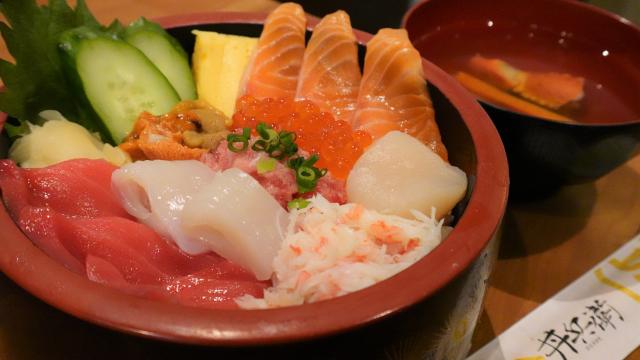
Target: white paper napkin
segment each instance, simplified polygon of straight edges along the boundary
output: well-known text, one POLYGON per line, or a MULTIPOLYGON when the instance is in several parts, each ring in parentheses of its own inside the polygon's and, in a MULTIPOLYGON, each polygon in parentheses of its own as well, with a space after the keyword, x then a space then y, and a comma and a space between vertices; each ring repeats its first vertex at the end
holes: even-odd
POLYGON ((467 358, 467 360, 600 360, 616 360, 623 359, 640 345, 640 235, 638 235, 600 263, 508 329, 498 337, 467 358))

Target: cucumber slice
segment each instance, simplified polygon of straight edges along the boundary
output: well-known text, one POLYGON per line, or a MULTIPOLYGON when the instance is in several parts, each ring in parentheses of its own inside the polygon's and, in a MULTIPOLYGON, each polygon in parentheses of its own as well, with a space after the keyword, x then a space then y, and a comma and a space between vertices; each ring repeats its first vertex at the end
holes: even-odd
POLYGON ((187 54, 178 42, 160 26, 142 17, 131 23, 126 29, 123 36, 125 40, 143 52, 167 78, 179 95, 182 100, 192 99, 196 99, 196 89, 187 54))
POLYGON ((168 112, 180 100, 178 95, 167 79, 141 51, 126 42, 98 31, 82 27, 64 33, 61 37, 60 44, 66 69, 74 76, 80 91, 86 98, 115 143, 120 143, 131 130, 138 115, 144 110, 158 115, 168 112))

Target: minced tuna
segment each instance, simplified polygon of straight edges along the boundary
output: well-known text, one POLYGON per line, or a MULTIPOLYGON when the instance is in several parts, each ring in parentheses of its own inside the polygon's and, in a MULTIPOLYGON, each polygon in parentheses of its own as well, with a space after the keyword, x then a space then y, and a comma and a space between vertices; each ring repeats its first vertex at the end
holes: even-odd
MULTIPOLYGON (((315 194, 320 194, 328 200, 337 203, 342 204, 347 201, 347 196, 345 188, 345 182, 332 176, 330 172, 318 180, 315 191, 305 194, 297 194, 298 190, 294 171, 282 163, 278 162, 274 170, 260 174, 257 169, 257 164, 260 159, 268 157, 267 153, 254 151, 249 147, 246 151, 240 152, 233 152, 229 150, 226 141, 222 141, 217 148, 206 153, 199 159, 215 171, 222 171, 231 168, 238 168, 254 177, 281 205, 286 208, 289 201, 298 196, 303 197, 310 197, 315 194)), ((307 156, 306 152, 299 150, 300 155, 307 156)))

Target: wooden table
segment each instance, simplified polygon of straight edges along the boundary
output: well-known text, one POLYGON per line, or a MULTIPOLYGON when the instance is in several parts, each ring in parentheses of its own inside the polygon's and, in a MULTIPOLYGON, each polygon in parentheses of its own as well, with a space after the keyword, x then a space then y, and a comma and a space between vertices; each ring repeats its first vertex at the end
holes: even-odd
MULTIPOLYGON (((596 182, 567 187, 552 197, 537 202, 510 204, 505 216, 502 245, 474 340, 474 349, 492 339, 575 279, 640 231, 640 155, 596 182)), ((161 344, 117 333, 88 324, 49 307, 26 293, 0 273, 0 359, 26 359, 131 358, 140 359, 177 356, 182 357, 186 348, 169 344, 161 344)), ((99 20, 105 23, 116 17, 127 23, 142 14, 150 18, 172 14, 219 10, 269 10, 277 4, 269 0, 207 0, 138 0, 134 2, 122 0, 86 0, 99 20)), ((190 348, 189 353, 206 354, 206 349, 190 348)), ((640 359, 640 350, 636 350, 628 359, 640 359)), ((6 47, 2 46, 0 56, 7 58, 6 47)))
MULTIPOLYGON (((474 336, 474 350, 488 342, 595 265, 622 245, 640 231, 640 156, 636 156, 613 172, 593 183, 565 187, 560 192, 545 200, 528 203, 509 204, 503 224, 503 234, 499 257, 492 274, 483 312, 474 336)), ((640 360, 640 348, 627 359, 640 360)))

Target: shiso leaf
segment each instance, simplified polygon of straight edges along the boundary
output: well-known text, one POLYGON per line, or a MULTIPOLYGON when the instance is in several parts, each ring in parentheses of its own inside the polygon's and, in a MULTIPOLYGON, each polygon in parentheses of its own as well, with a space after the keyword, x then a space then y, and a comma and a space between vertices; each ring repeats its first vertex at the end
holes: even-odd
MULTIPOLYGON (((38 6, 35 0, 3 0, 0 6, 0 11, 6 17, 7 23, 0 23, 0 33, 6 42, 8 50, 15 59, 15 63, 0 59, 0 77, 5 84, 6 90, 0 94, 0 110, 16 118, 22 123, 27 120, 37 120, 39 112, 49 109, 59 110, 65 117, 93 131, 100 129, 93 121, 82 115, 90 112, 85 105, 76 100, 71 82, 64 75, 62 62, 58 52, 58 39, 61 33, 73 28, 84 26, 98 29, 102 28, 85 4, 84 0, 79 0, 74 10, 63 0, 49 0, 48 5, 38 6)), ((24 126, 14 126, 12 130, 14 137, 24 130, 24 126)))

